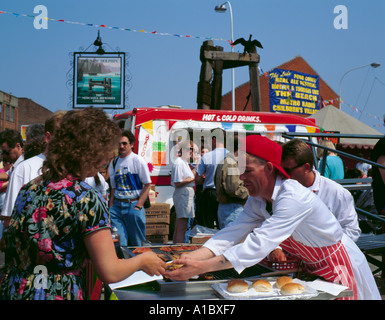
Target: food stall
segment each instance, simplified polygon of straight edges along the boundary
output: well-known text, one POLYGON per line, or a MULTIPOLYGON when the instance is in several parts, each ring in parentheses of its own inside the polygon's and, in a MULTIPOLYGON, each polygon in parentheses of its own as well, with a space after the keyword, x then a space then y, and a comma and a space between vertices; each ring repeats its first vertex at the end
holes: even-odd
MULTIPOLYGON (((105 299, 132 300, 253 300, 276 300, 299 299, 326 300, 352 296, 353 294, 351 290, 340 285, 312 278, 307 274, 302 273, 295 261, 289 259, 286 263, 274 264, 264 261, 254 266, 247 268, 239 275, 234 269, 222 270, 201 275, 187 281, 175 281, 159 276, 150 277, 140 270, 120 283, 112 284, 105 287, 105 299), (301 294, 283 295, 276 286, 277 279, 283 276, 291 277, 294 282, 302 284, 305 289, 301 294), (227 285, 231 279, 240 279, 250 285, 248 290, 242 293, 231 293, 227 291, 227 285), (256 279, 264 279, 271 283, 273 289, 268 292, 254 292, 251 285, 256 279)), ((200 245, 188 244, 180 245, 159 245, 144 247, 121 247, 121 252, 124 257, 129 259, 137 254, 150 250, 156 253, 167 262, 174 260, 182 253, 197 249, 200 245)))

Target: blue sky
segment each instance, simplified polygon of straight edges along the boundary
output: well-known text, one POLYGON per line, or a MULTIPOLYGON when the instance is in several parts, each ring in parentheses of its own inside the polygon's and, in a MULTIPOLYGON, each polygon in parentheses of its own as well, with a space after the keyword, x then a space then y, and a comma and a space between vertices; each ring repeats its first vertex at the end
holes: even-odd
MULTIPOLYGON (((71 88, 66 86, 67 75, 71 70, 72 52, 85 50, 92 44, 100 29, 103 42, 107 48, 117 49, 129 53, 128 68, 131 78, 131 87, 127 94, 127 109, 138 107, 152 107, 170 104, 192 109, 196 108, 196 96, 201 64, 199 57, 200 48, 206 37, 224 40, 214 40, 214 45, 223 46, 225 51, 230 51, 230 12, 220 14, 215 12, 214 7, 223 2, 214 0, 142 0, 138 1, 124 0, 69 0, 65 1, 49 0, 0 0, 0 11, 32 15, 36 5, 45 5, 50 19, 62 19, 66 22, 48 21, 48 29, 34 29, 33 18, 6 13, 0 14, 0 37, 1 41, 0 62, 0 90, 21 97, 28 97, 52 111, 71 108, 71 88), (70 23, 70 21, 96 25, 106 25, 107 29, 70 23), (128 28, 139 32, 115 29, 107 27, 128 28), (138 31, 166 33, 162 35, 138 31)), ((264 49, 258 51, 261 58, 260 67, 266 72, 300 54, 338 95, 342 76, 349 70, 375 62, 381 63, 381 67, 374 69, 367 67, 349 72, 343 79, 341 88, 344 111, 380 131, 385 132, 382 120, 385 111, 383 98, 385 90, 385 1, 377 0, 362 1, 302 0, 231 0, 234 22, 234 39, 251 34, 263 44, 264 49), (336 16, 333 9, 338 5, 346 5, 348 29, 335 29, 334 22, 336 16)), ((237 68, 235 72, 235 85, 239 86, 249 80, 247 68, 237 68)), ((223 77, 223 94, 231 90, 231 71, 225 70, 223 77)), ((235 51, 243 51, 242 47, 235 47, 235 51)), ((93 51, 92 45, 87 51, 93 51)))

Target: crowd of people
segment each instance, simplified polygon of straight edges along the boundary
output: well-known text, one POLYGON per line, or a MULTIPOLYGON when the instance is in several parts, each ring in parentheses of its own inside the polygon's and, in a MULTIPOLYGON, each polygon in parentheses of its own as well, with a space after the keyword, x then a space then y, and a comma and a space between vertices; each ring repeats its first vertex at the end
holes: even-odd
MULTIPOLYGON (((151 275, 164 273, 166 265, 155 253, 148 252, 131 259, 118 259, 111 234, 111 223, 109 206, 103 195, 84 181, 89 177, 95 177, 100 169, 104 168, 114 156, 119 142, 121 146, 128 146, 127 141, 123 140, 121 130, 118 125, 112 122, 101 109, 92 108, 67 111, 61 115, 56 114, 45 123, 46 149, 34 157, 44 158, 43 162, 34 166, 39 175, 34 177, 26 168, 21 173, 30 174, 31 180, 22 186, 17 195, 10 215, 2 215, 4 225, 2 250, 5 250, 5 265, 0 271, 0 300, 18 299, 27 300, 71 300, 86 299, 86 271, 87 261, 91 261, 97 275, 102 282, 109 283, 121 281, 137 270, 142 270, 151 275), (48 129, 48 122, 56 120, 58 125, 48 129)), ((23 148, 28 145, 28 137, 25 145, 19 133, 13 130, 7 130, 0 135, 0 145, 2 150, 3 160, 13 162, 13 166, 7 173, 9 180, 4 203, 13 188, 13 177, 19 166, 34 158, 24 160, 23 148)), ((142 205, 138 200, 133 207, 138 207, 142 205)), ((124 165, 122 171, 128 170, 124 165)))
MULTIPOLYGON (((179 142, 172 166, 171 181, 176 218, 173 239, 174 243, 186 242, 186 230, 195 223, 218 231, 199 249, 183 256, 174 262, 183 266, 172 271, 166 269, 166 263, 153 252, 146 252, 129 259, 119 259, 111 235, 111 228, 117 228, 122 246, 141 246, 145 241, 145 208, 151 184, 149 168, 144 159, 134 153, 135 136, 111 121, 101 109, 91 108, 56 113, 42 125, 30 125, 25 143, 17 131, 8 129, 0 133, 0 144, 4 169, 0 174, 1 188, 4 198, 1 210, 1 250, 5 250, 5 265, 0 271, 0 299, 86 299, 86 262, 91 261, 97 276, 105 283, 119 282, 139 269, 151 275, 163 275, 176 280, 186 280, 196 275, 211 271, 233 268, 239 273, 267 258, 273 261, 285 261, 288 254, 301 260, 304 270, 317 277, 349 287, 354 294, 347 299, 381 299, 377 286, 365 257, 355 243, 361 234, 353 195, 330 177, 323 176, 315 169, 313 153, 303 140, 295 139, 281 144, 259 135, 250 135, 244 138, 239 146, 237 136, 231 139, 234 143, 229 150, 225 132, 218 129, 212 131, 211 149, 198 151, 198 145, 191 140, 179 142), (41 267, 47 271, 42 277, 41 267)), ((377 208, 380 213, 385 206, 382 194, 385 188, 383 169, 373 168, 373 189, 377 208)), ((385 165, 384 138, 375 146, 372 160, 385 165)), ((329 174, 340 171, 330 168, 340 160, 327 161, 336 154, 329 154, 323 167, 329 174)))

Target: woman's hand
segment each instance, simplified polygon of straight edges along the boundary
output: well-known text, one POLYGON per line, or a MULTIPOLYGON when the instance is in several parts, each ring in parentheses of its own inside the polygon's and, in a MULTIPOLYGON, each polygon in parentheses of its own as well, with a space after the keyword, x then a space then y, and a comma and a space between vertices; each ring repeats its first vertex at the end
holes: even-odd
POLYGON ((205 272, 204 265, 204 261, 200 261, 192 259, 181 259, 183 258, 179 259, 173 260, 173 264, 181 265, 183 266, 175 270, 170 271, 166 270, 164 274, 165 277, 175 280, 180 281, 185 281, 195 276, 205 272))
POLYGON ((167 266, 165 262, 161 259, 153 252, 145 252, 135 257, 141 260, 141 270, 142 270, 146 273, 151 276, 156 275, 158 276, 163 274, 165 271, 167 266))

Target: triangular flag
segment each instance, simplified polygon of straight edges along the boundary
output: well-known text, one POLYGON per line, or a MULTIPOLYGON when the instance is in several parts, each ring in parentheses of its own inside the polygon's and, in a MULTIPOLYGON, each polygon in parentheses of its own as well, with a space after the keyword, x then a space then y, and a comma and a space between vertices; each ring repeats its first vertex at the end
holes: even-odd
POLYGON ((246 129, 244 130, 253 131, 254 129, 254 124, 243 124, 243 127, 246 129))
POLYGON ((315 127, 306 126, 307 132, 310 133, 315 133, 316 129, 315 127))
POLYGON ((286 125, 286 129, 287 128, 289 132, 295 132, 296 130, 296 125, 286 125))
POLYGON ((274 125, 265 125, 265 128, 269 131, 275 131, 275 127, 277 126, 274 125))
POLYGON ((233 123, 227 122, 222 122, 222 128, 225 130, 231 130, 233 125, 233 123))
POLYGON ((152 135, 153 135, 153 120, 149 120, 151 121, 148 121, 142 124, 142 127, 152 135))

